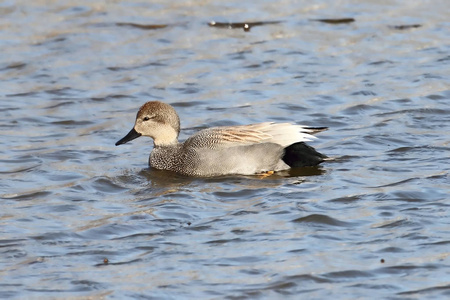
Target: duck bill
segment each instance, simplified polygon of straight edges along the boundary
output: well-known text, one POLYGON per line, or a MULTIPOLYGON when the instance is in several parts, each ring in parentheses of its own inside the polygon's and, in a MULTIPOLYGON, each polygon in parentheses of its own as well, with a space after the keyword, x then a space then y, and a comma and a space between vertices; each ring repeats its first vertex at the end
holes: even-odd
POLYGON ((133 128, 128 134, 117 142, 116 143, 115 145, 117 146, 123 144, 124 144, 141 136, 141 133, 139 133, 133 128))

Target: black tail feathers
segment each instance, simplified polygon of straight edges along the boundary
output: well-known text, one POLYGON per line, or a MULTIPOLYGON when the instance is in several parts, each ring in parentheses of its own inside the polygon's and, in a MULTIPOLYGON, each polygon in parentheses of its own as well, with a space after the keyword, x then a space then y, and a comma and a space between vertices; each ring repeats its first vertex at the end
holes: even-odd
POLYGON ((303 142, 297 142, 285 148, 285 152, 282 158, 283 161, 291 167, 295 168, 296 167, 314 166, 319 164, 324 161, 328 157, 318 152, 312 147, 308 145, 303 142))
POLYGON ((322 132, 328 130, 328 127, 306 127, 304 128, 309 130, 311 131, 307 133, 311 134, 314 135, 314 134, 322 132))

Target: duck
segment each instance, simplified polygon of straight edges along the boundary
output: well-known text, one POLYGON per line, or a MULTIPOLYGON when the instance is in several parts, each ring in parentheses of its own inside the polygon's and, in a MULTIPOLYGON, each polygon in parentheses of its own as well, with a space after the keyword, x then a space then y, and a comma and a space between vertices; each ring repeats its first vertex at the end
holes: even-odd
POLYGON ((245 125, 211 127, 199 131, 182 142, 177 141, 180 131, 180 119, 175 109, 169 104, 159 101, 149 101, 142 105, 137 113, 134 126, 127 135, 115 143, 116 146, 122 145, 142 136, 153 138, 154 146, 149 157, 149 166, 156 169, 170 171, 186 176, 207 177, 226 175, 247 175, 268 174, 293 168, 316 166, 326 160, 327 156, 318 152, 312 147, 304 143, 316 138, 314 134, 327 130, 327 127, 311 127, 288 123, 267 122, 245 125))

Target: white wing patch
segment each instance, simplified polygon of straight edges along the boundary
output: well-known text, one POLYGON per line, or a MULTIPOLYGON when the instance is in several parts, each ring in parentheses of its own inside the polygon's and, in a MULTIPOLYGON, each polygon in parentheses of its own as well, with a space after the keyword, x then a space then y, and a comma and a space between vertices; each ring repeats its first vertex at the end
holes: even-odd
POLYGON ((287 123, 263 123, 254 125, 261 126, 259 130, 271 136, 270 142, 278 144, 284 147, 286 147, 297 142, 301 142, 310 141, 317 138, 308 133, 313 132, 313 131, 302 125, 298 125, 287 123))

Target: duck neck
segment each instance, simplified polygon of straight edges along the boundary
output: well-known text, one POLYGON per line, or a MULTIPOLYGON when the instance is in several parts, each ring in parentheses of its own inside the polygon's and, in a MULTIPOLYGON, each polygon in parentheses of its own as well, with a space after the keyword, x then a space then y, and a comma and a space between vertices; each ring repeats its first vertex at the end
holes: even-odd
POLYGON ((178 144, 178 132, 177 132, 174 130, 167 130, 162 134, 158 134, 158 137, 153 137, 155 147, 173 146, 178 144))

